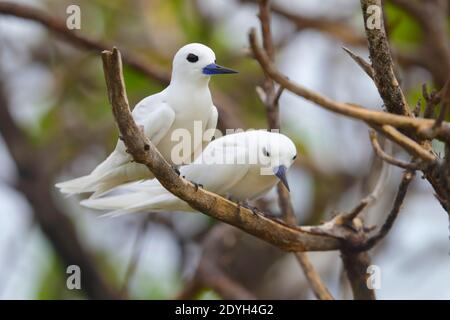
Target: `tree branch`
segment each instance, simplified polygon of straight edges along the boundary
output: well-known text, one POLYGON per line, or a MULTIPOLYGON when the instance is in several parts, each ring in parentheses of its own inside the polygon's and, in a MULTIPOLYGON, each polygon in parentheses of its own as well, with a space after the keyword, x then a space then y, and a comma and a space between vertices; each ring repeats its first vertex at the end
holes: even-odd
POLYGON ((406 195, 408 189, 411 182, 415 176, 413 171, 407 169, 404 173, 395 198, 393 206, 386 220, 376 235, 373 236, 366 240, 366 242, 362 245, 354 247, 354 250, 359 251, 366 251, 371 249, 380 241, 384 238, 391 229, 398 215, 406 195))
MULTIPOLYGON (((275 92, 275 82, 266 74, 264 85, 264 94, 260 95, 265 106, 268 120, 269 129, 280 129, 280 125, 279 106, 278 102, 283 89, 282 86, 275 92)), ((319 300, 334 300, 329 291, 314 268, 306 253, 298 252, 295 255, 305 275, 307 280, 315 295, 319 300)), ((271 33, 270 14, 271 9, 270 0, 263 0, 259 2, 259 17, 261 24, 261 28, 263 40, 263 48, 272 62, 274 58, 274 50, 271 33)), ((290 225, 297 225, 295 214, 293 209, 288 190, 279 182, 277 188, 279 204, 282 214, 282 219, 290 225)))
POLYGON ((410 116, 412 116, 412 112, 409 108, 401 88, 396 78, 388 40, 384 26, 384 21, 382 13, 382 5, 381 0, 361 0, 361 5, 363 13, 364 24, 368 41, 368 45, 374 74, 373 78, 383 101, 388 111, 392 113, 410 116), (380 28, 369 26, 368 22, 375 13, 367 10, 371 6, 378 6, 380 16, 374 18, 380 20, 380 28))
POLYGON ((419 164, 406 162, 396 159, 393 157, 384 152, 384 151, 381 147, 378 140, 377 135, 374 130, 370 130, 369 134, 370 136, 370 140, 375 153, 380 158, 388 163, 401 168, 413 170, 419 170, 420 166, 419 164))
MULTIPOLYGON (((397 128, 408 130, 424 138, 429 136, 429 131, 432 127, 435 120, 428 119, 414 118, 366 109, 351 104, 336 102, 331 99, 304 87, 291 81, 285 76, 279 72, 262 49, 257 43, 256 36, 253 28, 249 35, 250 44, 255 57, 265 72, 267 74, 284 88, 312 102, 317 104, 330 111, 367 122, 368 123, 378 125, 390 125, 397 128)), ((436 131, 436 137, 446 141, 450 141, 450 123, 444 122, 440 128, 436 131)))

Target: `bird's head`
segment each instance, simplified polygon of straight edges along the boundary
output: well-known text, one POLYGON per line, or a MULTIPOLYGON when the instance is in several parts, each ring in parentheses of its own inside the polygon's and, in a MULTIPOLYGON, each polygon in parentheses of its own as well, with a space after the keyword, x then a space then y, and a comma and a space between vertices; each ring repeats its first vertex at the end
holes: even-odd
POLYGON ((172 79, 180 78, 192 81, 192 80, 208 78, 212 75, 238 73, 235 71, 216 64, 216 60, 215 53, 208 47, 202 44, 196 43, 192 43, 182 47, 176 54, 173 61, 172 79))
POLYGON ((261 174, 271 175, 275 175, 286 187, 289 191, 289 187, 287 179, 286 173, 297 157, 297 151, 294 143, 285 135, 277 133, 267 132, 267 138, 262 141, 259 145, 259 152, 260 164, 262 165, 261 174))

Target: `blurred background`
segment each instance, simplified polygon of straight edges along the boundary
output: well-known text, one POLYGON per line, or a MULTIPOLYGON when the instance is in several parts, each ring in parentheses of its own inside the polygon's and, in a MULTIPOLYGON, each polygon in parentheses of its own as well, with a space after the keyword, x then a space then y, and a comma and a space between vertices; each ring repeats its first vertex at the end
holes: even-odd
MULTIPOLYGON (((237 298, 310 299, 314 297, 294 256, 201 214, 174 213, 133 215, 116 218, 103 218, 79 206, 79 197, 65 198, 54 189, 54 183, 88 173, 109 154, 116 142, 117 132, 107 99, 100 54, 74 46, 36 22, 0 13, 0 228, 0 299, 78 299, 102 297, 123 297, 139 299, 206 298, 237 298), (77 263, 87 284, 80 290, 67 290, 66 267, 77 263)), ((266 128, 265 110, 254 89, 263 83, 263 74, 257 63, 249 56, 247 35, 251 27, 259 28, 257 0, 215 0, 49 1, 30 0, 14 2, 37 8, 64 23, 68 5, 75 4, 81 8, 81 34, 111 45, 139 57, 164 75, 158 79, 129 66, 123 71, 131 105, 165 87, 174 53, 187 42, 202 42, 214 50, 219 64, 239 70, 238 76, 212 78, 211 85, 213 98, 220 111, 220 128, 266 128)), ((367 125, 331 113, 285 91, 280 100, 282 131, 296 142, 300 155, 288 178, 295 210, 301 224, 310 225, 329 219, 334 211, 349 210, 370 191, 379 169, 370 144, 367 125)), ((359 1, 337 0, 273 1, 272 25, 277 67, 291 79, 339 101, 351 102, 381 111, 382 102, 373 83, 341 48, 347 47, 364 57, 368 56, 359 1)), ((410 189, 398 220, 385 240, 371 251, 372 263, 381 268, 381 285, 376 295, 382 299, 450 299, 449 218, 434 197, 431 186, 418 175, 410 189)), ((422 83, 439 89, 446 73, 428 61, 439 62, 426 48, 429 35, 406 9, 385 0, 385 12, 389 35, 400 78, 410 104, 414 107, 420 97, 422 83)), ((318 252, 308 254, 333 295, 339 299, 352 299, 338 252, 318 252)), ((389 211, 401 176, 401 169, 392 168, 388 183, 379 201, 366 212, 367 224, 380 224, 389 211)), ((258 206, 277 214, 276 191, 258 202, 258 206)), ((450 27, 448 1, 436 1, 448 9, 439 12, 446 20, 447 40, 450 27)), ((435 149, 438 153, 443 147, 436 143, 435 149)), ((398 149, 397 157, 407 159, 398 149)))

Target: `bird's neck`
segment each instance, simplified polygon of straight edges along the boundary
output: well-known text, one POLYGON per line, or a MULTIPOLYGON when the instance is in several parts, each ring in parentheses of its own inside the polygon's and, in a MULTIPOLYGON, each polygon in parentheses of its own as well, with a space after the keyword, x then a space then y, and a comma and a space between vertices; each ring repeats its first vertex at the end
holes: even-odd
POLYGON ((187 98, 195 96, 200 97, 206 97, 210 96, 209 85, 209 77, 201 77, 203 78, 191 80, 193 79, 181 79, 175 78, 171 80, 168 90, 176 96, 181 96, 187 98))
POLYGON ((208 108, 213 104, 211 94, 208 85, 209 81, 209 77, 205 77, 204 79, 192 81, 178 81, 173 79, 167 89, 168 91, 168 101, 174 109, 180 111, 184 111, 188 110, 193 111, 193 109, 202 110, 205 108, 208 108), (187 105, 190 108, 186 108, 187 105))
POLYGON ((171 79, 170 86, 171 87, 182 90, 185 89, 195 90, 208 89, 208 88, 210 77, 206 76, 202 76, 196 77, 195 78, 189 77, 177 76, 173 74, 171 79))

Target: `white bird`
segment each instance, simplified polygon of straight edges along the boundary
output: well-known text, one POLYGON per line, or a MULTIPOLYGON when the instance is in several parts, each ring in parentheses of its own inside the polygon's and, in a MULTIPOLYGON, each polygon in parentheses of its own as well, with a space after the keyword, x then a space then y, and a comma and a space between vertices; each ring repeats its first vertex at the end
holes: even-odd
MULTIPOLYGON (((198 153, 207 143, 202 141, 204 130, 217 128, 218 112, 213 103, 208 85, 211 75, 221 74, 236 73, 236 71, 222 67, 216 64, 215 53, 207 46, 197 43, 192 43, 181 48, 174 56, 171 79, 169 86, 159 93, 146 97, 138 103, 132 112, 133 117, 137 124, 142 127, 144 133, 158 149, 165 159, 176 166, 192 161, 191 156, 198 153), (173 141, 172 134, 176 129, 186 129, 190 136, 190 149, 186 151, 177 159, 172 159, 171 154, 173 148, 180 141, 173 141), (200 124, 200 139, 194 137, 194 123, 200 124)), ((88 192, 94 192, 93 197, 97 197, 110 189, 123 183, 153 177, 144 165, 131 162, 132 158, 127 152, 124 143, 119 139, 114 151, 88 175, 61 183, 55 185, 62 193, 73 194, 88 192)))
MULTIPOLYGON (((180 172, 183 177, 210 191, 239 202, 257 199, 265 194, 280 181, 289 189, 286 177, 286 172, 296 158, 296 148, 293 142, 287 137, 281 134, 264 131, 249 131, 232 134, 216 139, 209 144, 201 155, 193 163, 180 167, 180 172)), ((118 215, 137 212, 183 211, 190 212, 196 211, 187 204, 187 203, 173 195, 160 184, 156 178, 132 183, 118 187, 103 197, 81 201, 82 205, 89 208, 110 211, 109 215, 118 215)))

